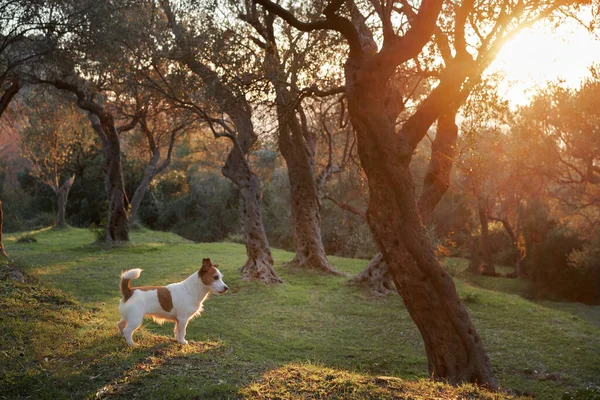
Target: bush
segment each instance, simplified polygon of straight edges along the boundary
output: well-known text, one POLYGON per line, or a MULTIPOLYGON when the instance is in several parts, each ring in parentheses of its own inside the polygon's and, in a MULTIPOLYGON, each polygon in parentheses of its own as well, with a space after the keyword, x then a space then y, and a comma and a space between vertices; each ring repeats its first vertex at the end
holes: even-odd
POLYGON ((589 243, 585 244, 581 250, 575 250, 568 255, 568 265, 575 270, 579 278, 579 283, 577 287, 577 296, 579 301, 586 303, 600 304, 600 232, 599 230, 593 240, 589 243))
POLYGON ((245 241, 243 235, 240 233, 231 233, 226 236, 225 241, 233 243, 244 244, 245 244, 245 241))
POLYGON ((584 243, 579 237, 563 228, 556 228, 551 230, 546 239, 534 247, 529 275, 532 282, 533 296, 559 300, 582 301, 581 286, 584 278, 578 270, 569 265, 569 255, 574 251, 581 250, 584 243))
POLYGON ((26 235, 19 236, 16 240, 17 243, 36 243, 38 242, 36 238, 32 235, 28 234, 24 234, 26 235))
POLYGON ((239 232, 239 224, 237 211, 239 200, 237 188, 227 179, 215 173, 198 173, 187 178, 187 184, 181 183, 181 176, 175 174, 168 179, 160 182, 147 197, 144 206, 144 212, 139 213, 142 221, 149 228, 174 232, 188 239, 200 242, 207 242, 220 241, 226 238, 229 234, 239 232), (179 193, 180 197, 176 197, 179 193))

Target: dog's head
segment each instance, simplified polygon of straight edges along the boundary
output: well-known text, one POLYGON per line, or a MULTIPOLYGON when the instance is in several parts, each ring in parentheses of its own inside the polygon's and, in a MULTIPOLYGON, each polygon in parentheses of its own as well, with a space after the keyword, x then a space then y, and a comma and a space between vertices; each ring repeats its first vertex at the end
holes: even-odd
POLYGON ((222 280, 223 275, 217 268, 218 264, 213 264, 209 258, 204 258, 203 260, 201 269, 199 271, 199 275, 202 282, 205 286, 209 287, 211 292, 215 294, 221 294, 225 293, 228 289, 227 285, 222 280))

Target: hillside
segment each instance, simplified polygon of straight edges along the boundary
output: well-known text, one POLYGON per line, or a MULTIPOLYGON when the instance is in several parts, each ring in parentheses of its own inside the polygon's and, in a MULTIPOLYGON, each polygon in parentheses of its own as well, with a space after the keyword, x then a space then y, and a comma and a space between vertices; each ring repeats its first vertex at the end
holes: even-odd
MULTIPOLYGON (((293 254, 275 249, 276 269, 285 284, 269 286, 241 281, 237 270, 246 258, 244 246, 231 243, 192 243, 170 233, 142 230, 132 232, 133 244, 108 251, 94 244, 92 231, 71 228, 7 235, 4 240, 9 255, 28 277, 23 284, 0 279, 0 307, 6 311, 0 318, 0 398, 30 397, 39 398, 129 397, 133 392, 142 398, 171 397, 328 398, 432 398, 499 398, 469 386, 456 389, 428 382, 426 358, 421 338, 398 296, 376 297, 345 283, 347 278, 325 276, 287 269, 283 265, 293 254), (130 350, 117 332, 120 271, 132 268, 145 269, 136 285, 166 284, 183 279, 195 271, 205 256, 218 263, 230 290, 225 296, 212 296, 205 304, 205 314, 189 323, 187 337, 191 345, 182 347, 172 339, 172 324, 158 325, 148 320, 134 336, 138 346, 130 350)), ((600 308, 560 303, 536 303, 523 298, 518 280, 464 276, 455 280, 460 296, 466 304, 483 339, 501 386, 514 394, 532 395, 541 399, 572 398, 564 393, 593 393, 586 388, 600 386, 600 308)), ((334 267, 352 274, 360 272, 366 261, 331 257, 334 267)), ((458 270, 461 260, 449 259, 450 269, 458 270)))

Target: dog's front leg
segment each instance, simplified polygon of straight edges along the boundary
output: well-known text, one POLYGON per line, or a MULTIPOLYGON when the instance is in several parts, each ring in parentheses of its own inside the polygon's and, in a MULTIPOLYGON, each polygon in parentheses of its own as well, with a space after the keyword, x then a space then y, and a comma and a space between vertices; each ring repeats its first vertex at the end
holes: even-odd
POLYGON ((187 323, 188 323, 189 319, 178 319, 176 323, 176 331, 178 342, 182 344, 188 344, 187 340, 185 339, 187 323))
POLYGON ((175 339, 178 339, 179 323, 176 319, 174 327, 174 335, 175 339))

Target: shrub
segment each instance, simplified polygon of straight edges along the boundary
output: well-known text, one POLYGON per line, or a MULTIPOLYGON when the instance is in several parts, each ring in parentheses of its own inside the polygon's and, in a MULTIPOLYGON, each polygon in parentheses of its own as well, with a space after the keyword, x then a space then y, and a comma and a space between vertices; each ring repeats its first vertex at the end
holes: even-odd
POLYGON ((231 233, 226 236, 225 241, 233 243, 244 244, 245 244, 245 241, 243 235, 240 233, 231 233))
POLYGON ((581 250, 575 250, 568 255, 568 265, 573 269, 578 276, 577 299, 585 303, 592 303, 596 304, 600 303, 600 231, 598 231, 593 239, 590 243, 585 244, 581 250))
POLYGON ((533 296, 573 301, 581 301, 580 291, 580 287, 583 277, 578 270, 569 265, 569 254, 576 250, 581 250, 584 243, 579 237, 563 228, 554 228, 548 235, 545 240, 535 246, 532 257, 530 276, 532 283, 533 296))
POLYGON ((25 234, 17 238, 16 241, 18 243, 37 243, 37 239, 34 236, 29 234, 25 234))
POLYGON ((292 251, 294 250, 294 242, 293 229, 291 221, 291 205, 289 181, 285 168, 278 168, 272 173, 270 181, 263 182, 263 189, 262 214, 265 230, 271 246, 292 251))
POLYGON ((146 205, 145 211, 141 216, 143 223, 152 229, 172 231, 188 239, 200 242, 222 241, 228 234, 239 231, 237 210, 239 201, 238 191, 230 181, 215 173, 199 173, 188 178, 188 183, 183 187, 180 182, 169 181, 164 186, 169 190, 147 198, 155 204, 146 205), (183 190, 189 186, 189 192, 183 194, 174 200, 170 200, 173 195, 172 189, 183 190), (152 209, 156 211, 155 216, 148 212, 152 209))

